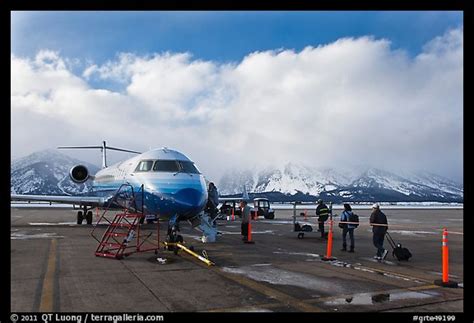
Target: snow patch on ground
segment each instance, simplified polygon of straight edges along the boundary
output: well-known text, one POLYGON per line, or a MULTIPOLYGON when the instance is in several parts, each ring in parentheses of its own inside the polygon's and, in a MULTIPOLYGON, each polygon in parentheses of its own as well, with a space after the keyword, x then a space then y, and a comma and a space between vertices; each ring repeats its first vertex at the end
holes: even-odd
POLYGON ((330 290, 337 293, 345 293, 345 288, 334 283, 334 281, 329 279, 325 279, 306 274, 288 271, 273 267, 261 267, 257 268, 250 266, 245 266, 241 267, 223 267, 222 269, 224 272, 243 275, 251 279, 278 285, 289 285, 317 291, 330 290))
POLYGON ((421 231, 402 230, 391 230, 388 232, 392 233, 396 233, 400 234, 404 236, 422 236, 428 234, 434 235, 438 234, 437 232, 421 231))
POLYGON ((11 234, 11 240, 18 240, 37 239, 47 239, 60 238, 64 238, 64 236, 60 236, 55 233, 43 233, 33 234, 29 234, 22 232, 14 232, 12 233, 11 234))

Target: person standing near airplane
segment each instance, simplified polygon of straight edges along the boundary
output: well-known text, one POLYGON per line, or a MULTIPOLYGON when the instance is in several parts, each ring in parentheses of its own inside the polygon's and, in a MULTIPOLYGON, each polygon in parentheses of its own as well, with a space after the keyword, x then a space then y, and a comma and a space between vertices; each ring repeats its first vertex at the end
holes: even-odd
POLYGON ((328 219, 329 215, 329 209, 322 199, 318 199, 318 205, 316 209, 316 214, 318 217, 319 231, 321 232, 321 236, 322 238, 326 238, 327 236, 325 235, 324 228, 324 224, 327 219, 328 219))
POLYGON ((242 213, 241 220, 241 233, 243 237, 242 239, 244 242, 248 240, 248 226, 250 219, 251 208, 247 205, 247 201, 243 199, 240 203, 241 213, 242 213))
POLYGON ((214 218, 217 212, 217 207, 219 203, 219 196, 217 188, 213 182, 210 182, 208 188, 208 198, 207 207, 211 216, 211 218, 214 218))

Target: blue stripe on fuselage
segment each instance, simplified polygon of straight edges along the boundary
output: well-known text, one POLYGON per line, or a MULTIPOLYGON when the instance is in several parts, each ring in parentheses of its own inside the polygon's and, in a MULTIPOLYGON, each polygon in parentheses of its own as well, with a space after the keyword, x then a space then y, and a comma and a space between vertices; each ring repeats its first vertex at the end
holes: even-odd
MULTIPOLYGON (((93 194, 96 196, 111 197, 121 185, 128 181, 133 187, 135 192, 139 192, 142 184, 144 184, 145 190, 145 211, 150 214, 167 215, 177 214, 184 218, 191 217, 203 210, 206 203, 207 197, 207 192, 202 175, 193 174, 192 177, 187 174, 178 174, 178 176, 163 178, 149 178, 152 176, 136 176, 139 178, 128 178, 128 180, 115 180, 109 182, 93 183, 92 191, 88 195, 93 194)), ((137 194, 137 203, 141 206, 141 194, 137 194)))

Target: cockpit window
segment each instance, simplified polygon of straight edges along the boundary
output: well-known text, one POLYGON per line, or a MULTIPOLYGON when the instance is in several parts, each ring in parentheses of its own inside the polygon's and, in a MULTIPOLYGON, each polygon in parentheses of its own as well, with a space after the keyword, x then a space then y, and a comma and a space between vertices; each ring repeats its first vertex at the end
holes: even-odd
POLYGON ((145 160, 140 162, 136 169, 137 172, 146 172, 151 170, 153 165, 153 160, 145 160))
POLYGON ((153 168, 153 171, 164 172, 177 172, 179 171, 179 167, 176 161, 174 160, 157 160, 153 168))
POLYGON ((194 163, 187 161, 179 161, 180 166, 182 171, 187 173, 198 174, 200 173, 198 169, 195 167, 194 163))

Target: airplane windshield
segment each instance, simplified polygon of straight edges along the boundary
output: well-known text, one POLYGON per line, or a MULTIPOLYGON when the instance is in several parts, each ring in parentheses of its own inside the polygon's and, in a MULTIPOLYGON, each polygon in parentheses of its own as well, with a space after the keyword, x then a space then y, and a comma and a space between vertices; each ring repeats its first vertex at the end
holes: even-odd
POLYGON ((146 161, 141 161, 138 166, 137 165, 136 171, 141 172, 150 171, 152 167, 153 163, 153 160, 144 160, 146 161))
POLYGON ((201 173, 199 171, 192 162, 185 161, 181 161, 179 162, 181 166, 181 170, 187 173, 197 174, 201 173))
POLYGON ((153 168, 153 171, 164 172, 177 172, 179 171, 179 167, 176 161, 174 160, 157 160, 153 168))

